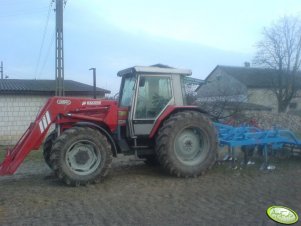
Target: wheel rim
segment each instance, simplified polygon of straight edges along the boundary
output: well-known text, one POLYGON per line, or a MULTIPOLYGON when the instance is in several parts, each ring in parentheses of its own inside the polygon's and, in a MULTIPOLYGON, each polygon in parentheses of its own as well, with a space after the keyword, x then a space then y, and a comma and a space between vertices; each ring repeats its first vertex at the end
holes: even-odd
POLYGON ((92 142, 88 140, 80 140, 75 142, 74 142, 67 151, 66 154, 66 158, 65 160, 67 165, 72 172, 78 175, 88 175, 94 172, 99 166, 101 162, 101 154, 96 145, 92 142))
POLYGON ((176 135, 174 148, 176 156, 178 160, 186 165, 193 166, 193 165, 197 165, 203 161, 206 158, 209 151, 209 144, 208 137, 204 131, 197 127, 189 127, 182 130, 176 135))

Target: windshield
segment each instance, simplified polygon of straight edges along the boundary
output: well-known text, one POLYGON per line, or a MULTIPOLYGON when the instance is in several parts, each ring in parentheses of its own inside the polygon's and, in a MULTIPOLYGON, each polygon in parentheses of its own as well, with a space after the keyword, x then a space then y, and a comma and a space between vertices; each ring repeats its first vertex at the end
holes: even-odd
POLYGON ((136 76, 130 76, 132 77, 127 77, 123 78, 124 80, 122 84, 123 84, 122 89, 120 93, 121 93, 120 100, 120 106, 123 107, 127 107, 131 105, 131 102, 134 91, 135 77, 136 76))

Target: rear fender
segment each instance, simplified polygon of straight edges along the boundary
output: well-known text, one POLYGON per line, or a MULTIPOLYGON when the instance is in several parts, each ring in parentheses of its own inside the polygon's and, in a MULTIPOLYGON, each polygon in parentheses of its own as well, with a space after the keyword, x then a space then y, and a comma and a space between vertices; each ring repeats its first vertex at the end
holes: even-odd
POLYGON ((156 121, 153 127, 149 136, 149 138, 154 138, 158 130, 166 119, 170 117, 173 114, 181 111, 185 111, 187 110, 200 112, 206 114, 207 114, 207 112, 197 106, 168 106, 164 111, 159 117, 156 121))
POLYGON ((74 126, 85 127, 87 127, 94 128, 98 130, 107 137, 108 140, 112 146, 112 150, 114 158, 115 157, 117 157, 117 146, 115 141, 111 133, 107 131, 109 130, 105 128, 105 125, 99 125, 94 123, 88 122, 79 122, 75 124, 74 125, 74 126))

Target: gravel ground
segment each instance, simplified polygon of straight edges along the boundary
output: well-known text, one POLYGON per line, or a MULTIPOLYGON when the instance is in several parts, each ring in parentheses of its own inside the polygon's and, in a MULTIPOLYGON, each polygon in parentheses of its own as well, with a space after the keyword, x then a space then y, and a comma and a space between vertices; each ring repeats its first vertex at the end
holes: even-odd
POLYGON ((275 162, 276 169, 272 171, 259 171, 260 163, 241 169, 232 170, 229 163, 218 164, 206 174, 198 178, 188 179, 175 178, 168 175, 158 167, 151 167, 130 157, 121 157, 115 160, 110 174, 102 183, 83 187, 67 187, 51 176, 51 172, 43 161, 36 159, 26 161, 14 176, 0 177, 0 225, 165 225, 277 225, 266 216, 266 209, 272 205, 282 205, 290 207, 301 215, 301 196, 299 192, 301 185, 301 158, 296 157, 275 162))

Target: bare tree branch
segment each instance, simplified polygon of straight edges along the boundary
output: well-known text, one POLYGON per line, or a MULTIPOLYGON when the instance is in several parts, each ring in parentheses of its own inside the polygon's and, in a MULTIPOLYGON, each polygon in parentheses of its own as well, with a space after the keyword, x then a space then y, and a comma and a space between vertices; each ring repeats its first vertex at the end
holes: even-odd
POLYGON ((278 101, 278 112, 285 112, 290 102, 296 95, 298 87, 296 84, 296 78, 297 74, 300 70, 301 62, 301 21, 299 18, 291 16, 286 16, 281 18, 275 23, 270 26, 263 29, 263 38, 256 44, 257 51, 253 63, 262 67, 269 68, 277 70, 275 77, 271 82, 272 86, 271 89, 278 101))
POLYGON ((246 103, 248 98, 247 89, 238 82, 232 82, 225 77, 209 81, 207 84, 203 85, 197 96, 197 98, 194 104, 198 105, 208 113, 214 120, 218 121, 232 116, 236 114, 241 111, 242 104, 246 103))

